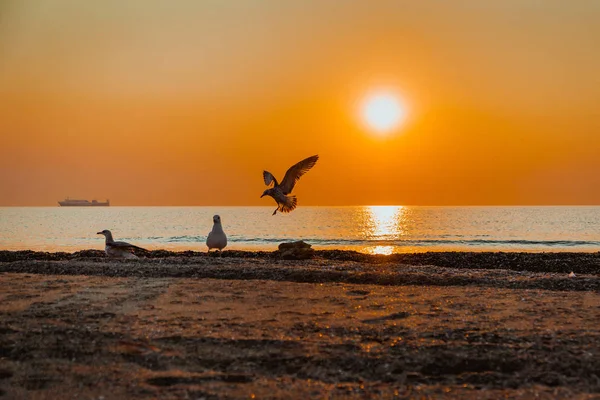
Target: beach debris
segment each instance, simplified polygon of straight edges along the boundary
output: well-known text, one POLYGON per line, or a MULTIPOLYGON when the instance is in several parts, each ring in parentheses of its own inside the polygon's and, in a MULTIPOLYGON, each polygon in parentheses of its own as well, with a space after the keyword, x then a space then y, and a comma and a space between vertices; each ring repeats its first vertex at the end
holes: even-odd
POLYGON ((311 245, 304 242, 305 241, 300 240, 300 241, 281 243, 279 246, 280 258, 288 260, 303 260, 311 258, 314 256, 314 250, 311 245))
POLYGON ((227 245, 227 237, 222 227, 221 219, 219 215, 213 215, 213 226, 212 230, 208 235, 206 242, 208 249, 209 254, 211 249, 218 249, 220 257, 222 251, 227 245))
POLYGON ((568 276, 570 278, 575 278, 576 276, 576 275, 572 270, 568 276))
POLYGON ((267 195, 272 197, 277 203, 277 207, 272 215, 275 215, 279 211, 282 213, 288 213, 294 210, 297 205, 297 199, 295 195, 289 195, 292 191, 296 183, 300 178, 303 175, 313 167, 320 156, 314 155, 299 162, 288 169, 281 183, 278 183, 274 175, 267 171, 263 171, 263 178, 266 186, 270 186, 272 182, 274 186, 264 191, 261 198, 267 195))
POLYGON ((111 231, 106 229, 102 231, 97 233, 105 236, 105 253, 110 257, 116 258, 135 259, 139 258, 134 254, 135 249, 136 250, 147 252, 147 250, 129 243, 121 241, 114 241, 111 231))

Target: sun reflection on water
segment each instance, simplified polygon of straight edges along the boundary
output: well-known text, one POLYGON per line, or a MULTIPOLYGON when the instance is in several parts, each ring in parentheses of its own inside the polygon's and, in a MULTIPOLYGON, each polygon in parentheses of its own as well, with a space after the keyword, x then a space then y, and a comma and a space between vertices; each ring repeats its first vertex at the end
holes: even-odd
MULTIPOLYGON (((402 223, 406 212, 406 208, 402 206, 366 206, 365 211, 366 217, 369 221, 366 221, 364 235, 366 239, 373 240, 392 240, 397 239, 405 234, 402 223)), ((388 255, 393 253, 395 246, 389 245, 377 245, 366 248, 365 251, 372 254, 381 254, 388 255)))
POLYGON ((386 255, 388 255, 393 254, 394 250, 394 246, 389 245, 391 246, 375 246, 369 247, 365 249, 369 254, 386 255))

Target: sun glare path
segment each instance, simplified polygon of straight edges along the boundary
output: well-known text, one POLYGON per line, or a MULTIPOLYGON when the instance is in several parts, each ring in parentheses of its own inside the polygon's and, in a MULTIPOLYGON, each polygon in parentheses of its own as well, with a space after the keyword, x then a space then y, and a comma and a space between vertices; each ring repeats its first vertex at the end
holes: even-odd
POLYGON ((368 253, 370 254, 383 255, 389 255, 393 254, 394 250, 394 246, 389 245, 391 246, 375 246, 368 249, 368 253))
MULTIPOLYGON (((365 231, 365 236, 372 240, 391 240, 396 239, 404 233, 401 224, 405 210, 403 206, 368 206, 365 210, 369 219, 368 226, 368 231, 365 231)), ((390 245, 377 245, 366 250, 372 254, 392 254, 394 250, 394 246, 390 245)))

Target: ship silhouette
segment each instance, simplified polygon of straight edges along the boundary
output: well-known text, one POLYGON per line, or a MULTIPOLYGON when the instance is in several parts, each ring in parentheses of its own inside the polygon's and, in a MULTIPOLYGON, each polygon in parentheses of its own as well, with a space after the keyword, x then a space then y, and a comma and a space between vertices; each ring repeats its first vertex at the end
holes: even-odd
POLYGON ((100 202, 96 200, 92 200, 91 202, 87 200, 74 199, 70 199, 67 197, 66 199, 62 201, 58 201, 59 205, 63 207, 70 206, 86 207, 89 206, 110 206, 110 202, 108 199, 104 202, 100 202))

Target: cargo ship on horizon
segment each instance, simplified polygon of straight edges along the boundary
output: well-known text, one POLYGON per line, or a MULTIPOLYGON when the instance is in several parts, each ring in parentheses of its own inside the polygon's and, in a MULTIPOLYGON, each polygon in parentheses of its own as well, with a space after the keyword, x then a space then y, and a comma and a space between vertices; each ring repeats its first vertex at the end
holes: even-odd
POLYGON ((66 199, 62 201, 58 201, 58 202, 61 207, 74 206, 80 207, 97 206, 110 206, 110 202, 108 199, 104 202, 100 202, 96 200, 92 200, 91 202, 87 200, 72 199, 66 198, 66 199))

